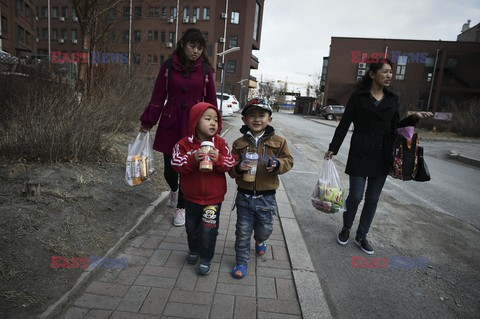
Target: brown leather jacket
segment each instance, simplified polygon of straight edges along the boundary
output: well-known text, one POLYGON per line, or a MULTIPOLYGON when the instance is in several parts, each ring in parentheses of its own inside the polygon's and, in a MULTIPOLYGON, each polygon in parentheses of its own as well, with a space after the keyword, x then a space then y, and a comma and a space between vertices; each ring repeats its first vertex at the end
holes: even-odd
POLYGON ((236 180, 238 187, 246 190, 263 192, 264 191, 275 191, 279 186, 279 180, 278 175, 288 172, 293 166, 293 158, 289 151, 287 143, 283 137, 276 135, 273 126, 267 126, 264 134, 258 142, 257 148, 255 148, 255 141, 253 137, 247 133, 249 130, 245 124, 240 130, 244 135, 233 142, 232 149, 232 154, 236 161, 235 167, 229 171, 229 175, 236 180), (254 152, 255 150, 259 156, 255 182, 247 182, 243 180, 243 174, 238 167, 247 152, 254 152), (267 166, 270 158, 278 161, 277 168, 272 172, 267 172, 267 166))

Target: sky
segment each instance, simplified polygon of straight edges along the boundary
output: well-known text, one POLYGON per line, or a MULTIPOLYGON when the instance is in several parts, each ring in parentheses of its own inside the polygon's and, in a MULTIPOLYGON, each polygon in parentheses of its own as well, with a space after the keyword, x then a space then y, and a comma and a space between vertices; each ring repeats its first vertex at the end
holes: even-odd
POLYGON ((456 41, 457 36, 461 31, 463 24, 471 19, 470 27, 480 23, 480 0, 458 0, 454 1, 438 0, 368 1, 336 0, 331 1, 319 0, 265 0, 260 49, 252 52, 259 60, 259 69, 250 73, 260 81, 289 81, 289 88, 298 88, 301 92, 305 92, 301 85, 313 80, 309 75, 321 74, 323 57, 328 56, 331 37, 359 37, 428 40, 456 41))

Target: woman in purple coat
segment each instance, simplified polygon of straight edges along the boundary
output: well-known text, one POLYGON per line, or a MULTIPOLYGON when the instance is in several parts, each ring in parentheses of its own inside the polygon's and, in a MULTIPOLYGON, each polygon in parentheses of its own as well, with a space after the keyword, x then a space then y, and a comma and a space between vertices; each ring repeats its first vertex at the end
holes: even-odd
POLYGON ((190 28, 184 33, 170 59, 162 64, 158 75, 150 102, 140 118, 142 132, 146 132, 158 123, 153 149, 163 153, 164 161, 164 176, 171 190, 170 197, 170 207, 176 207, 174 218, 174 226, 181 226, 185 225, 185 204, 183 196, 179 188, 178 175, 172 168, 171 161, 174 146, 179 140, 188 135, 189 112, 192 106, 201 101, 207 102, 216 106, 217 104, 214 78, 212 68, 206 54, 206 41, 201 31, 195 28, 190 28))

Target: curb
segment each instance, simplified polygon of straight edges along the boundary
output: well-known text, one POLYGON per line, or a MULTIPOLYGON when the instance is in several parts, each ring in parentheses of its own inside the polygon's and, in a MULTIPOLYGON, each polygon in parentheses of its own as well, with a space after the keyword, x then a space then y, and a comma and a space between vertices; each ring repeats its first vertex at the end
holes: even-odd
MULTIPOLYGON (((85 287, 89 280, 101 267, 94 267, 91 264, 80 276, 72 288, 68 291, 56 302, 48 307, 43 313, 38 316, 38 318, 52 318, 63 310, 63 308, 79 291, 85 287)), ((114 254, 118 248, 124 244, 130 237, 130 236, 155 210, 169 195, 169 191, 163 191, 160 195, 154 202, 152 202, 142 215, 138 218, 137 223, 120 238, 117 242, 102 258, 99 262, 100 264, 103 259, 108 258, 114 254)))
MULTIPOLYGON (((86 286, 90 278, 102 267, 93 267, 90 265, 80 276, 72 288, 63 295, 55 303, 51 305, 41 314, 37 318, 43 319, 52 318, 60 313, 65 305, 82 289, 86 286)), ((154 212, 156 208, 166 200, 169 194, 169 191, 165 191, 160 194, 160 196, 148 206, 143 215, 139 217, 135 225, 122 236, 115 245, 111 248, 107 252, 98 263, 100 264, 105 258, 108 258, 114 254, 130 237, 133 232, 140 227, 143 222, 154 212)), ((230 127, 221 133, 221 137, 225 136, 229 132, 232 127, 230 127)))
POLYGON ((459 161, 473 166, 480 167, 480 160, 479 160, 475 158, 457 153, 455 151, 451 151, 450 154, 450 158, 452 158, 459 161))
POLYGON ((324 291, 320 283, 307 248, 291 205, 291 201, 281 182, 278 191, 285 192, 288 203, 277 199, 277 209, 280 221, 283 231, 288 253, 290 259, 295 286, 302 314, 302 318, 310 319, 327 318, 333 318, 325 297, 324 291))

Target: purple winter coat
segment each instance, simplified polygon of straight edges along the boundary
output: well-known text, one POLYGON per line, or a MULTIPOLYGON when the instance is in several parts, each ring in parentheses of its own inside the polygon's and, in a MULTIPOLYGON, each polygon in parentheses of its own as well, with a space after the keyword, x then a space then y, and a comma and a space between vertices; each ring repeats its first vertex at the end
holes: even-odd
POLYGON ((215 84, 212 70, 209 74, 207 83, 205 83, 205 77, 202 64, 204 59, 199 58, 195 63, 190 72, 186 77, 183 71, 183 68, 175 51, 172 56, 172 67, 169 71, 168 80, 168 87, 166 91, 165 63, 162 64, 157 78, 150 102, 141 116, 140 119, 142 125, 147 128, 151 128, 158 123, 158 128, 156 134, 153 148, 158 151, 168 155, 172 155, 174 146, 179 140, 188 135, 189 113, 192 106, 201 101, 204 94, 204 85, 206 85, 206 93, 204 101, 217 106, 215 84))

